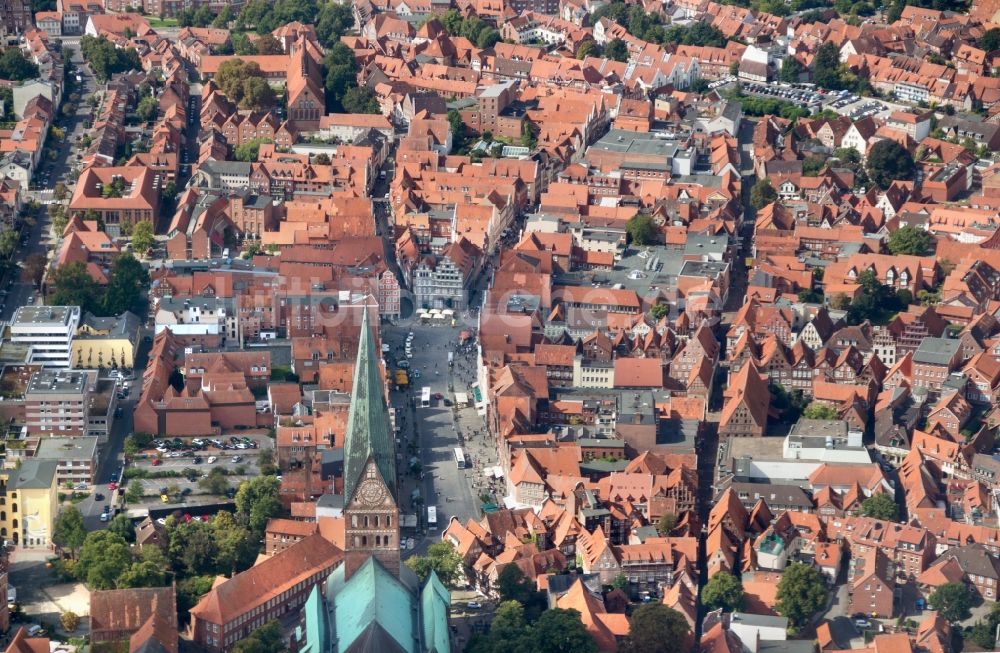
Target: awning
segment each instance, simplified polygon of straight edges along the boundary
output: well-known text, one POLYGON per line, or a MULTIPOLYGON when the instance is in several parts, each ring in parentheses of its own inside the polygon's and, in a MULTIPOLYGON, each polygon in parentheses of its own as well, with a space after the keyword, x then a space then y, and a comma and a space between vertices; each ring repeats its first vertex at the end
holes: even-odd
POLYGON ((468 397, 467 393, 461 392, 455 392, 455 400, 458 405, 468 405, 468 397))
POLYGON ((441 313, 441 310, 436 308, 432 309, 430 309, 429 312, 432 315, 437 315, 441 313))
POLYGON ((460 332, 459 337, 460 341, 464 342, 464 341, 469 339, 471 335, 469 331, 465 330, 464 330, 460 332))
POLYGON ((452 309, 444 309, 443 311, 442 309, 442 314, 448 316, 454 315, 455 311, 452 309))
POLYGON ((435 319, 439 319, 443 320, 446 319, 446 316, 442 314, 434 314, 431 316, 435 319))

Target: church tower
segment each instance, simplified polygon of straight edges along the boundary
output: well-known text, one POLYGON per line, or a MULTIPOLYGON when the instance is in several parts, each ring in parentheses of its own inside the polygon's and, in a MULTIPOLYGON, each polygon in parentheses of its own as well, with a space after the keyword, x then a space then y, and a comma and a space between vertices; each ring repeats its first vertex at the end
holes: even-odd
POLYGON ((398 577, 400 571, 398 495, 393 432, 389 422, 382 378, 379 368, 379 356, 368 319, 368 310, 365 306, 353 382, 352 395, 344 449, 345 575, 346 580, 373 555, 385 568, 398 577))

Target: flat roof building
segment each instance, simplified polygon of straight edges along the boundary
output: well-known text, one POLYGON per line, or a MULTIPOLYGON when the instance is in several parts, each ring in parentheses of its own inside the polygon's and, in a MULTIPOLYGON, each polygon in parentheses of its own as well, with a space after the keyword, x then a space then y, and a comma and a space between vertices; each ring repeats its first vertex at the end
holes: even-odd
POLYGON ((85 436, 88 432, 88 417, 90 409, 90 396, 97 384, 97 372, 93 371, 41 369, 32 376, 25 392, 25 423, 29 434, 46 435, 85 436))
POLYGON ((56 368, 70 368, 72 343, 81 318, 80 306, 22 306, 15 312, 10 328, 11 342, 24 344, 29 346, 26 363, 56 368))

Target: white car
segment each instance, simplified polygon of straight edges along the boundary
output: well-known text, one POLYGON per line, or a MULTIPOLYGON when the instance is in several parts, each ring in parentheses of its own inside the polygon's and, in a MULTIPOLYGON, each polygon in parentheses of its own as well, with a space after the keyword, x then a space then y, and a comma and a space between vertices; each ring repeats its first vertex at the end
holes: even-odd
POLYGON ((216 462, 218 460, 216 456, 211 456, 207 459, 207 463, 210 464, 212 464, 216 462))

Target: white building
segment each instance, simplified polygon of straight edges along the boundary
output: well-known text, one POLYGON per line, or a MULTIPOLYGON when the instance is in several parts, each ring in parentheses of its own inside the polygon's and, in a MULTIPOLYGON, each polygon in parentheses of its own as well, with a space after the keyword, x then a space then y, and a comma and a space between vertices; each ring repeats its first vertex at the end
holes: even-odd
POLYGON ((774 641, 787 641, 788 618, 780 617, 734 612, 729 618, 729 630, 736 634, 751 653, 757 653, 759 642, 774 641))
POLYGON ((55 368, 71 368, 72 342, 81 319, 80 306, 22 306, 16 311, 10 327, 11 341, 29 347, 25 362, 55 368))
POLYGON ((793 460, 816 461, 824 463, 845 463, 868 464, 872 462, 869 451, 862 443, 863 435, 860 431, 849 430, 846 422, 834 420, 800 419, 785 438, 782 452, 784 460, 793 460))

